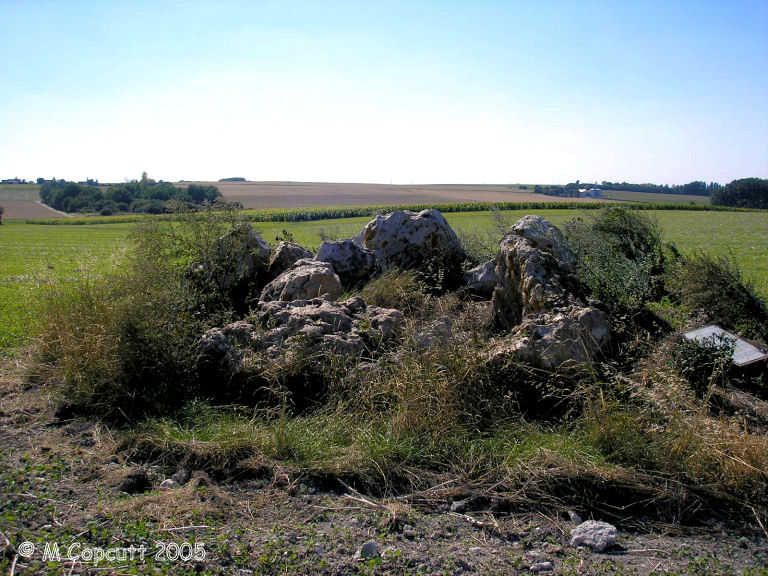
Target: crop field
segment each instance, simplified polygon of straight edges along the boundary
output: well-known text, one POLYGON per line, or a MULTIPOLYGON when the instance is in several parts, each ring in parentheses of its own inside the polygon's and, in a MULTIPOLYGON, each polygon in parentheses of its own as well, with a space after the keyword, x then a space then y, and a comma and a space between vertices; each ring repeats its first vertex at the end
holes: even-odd
POLYGON ((605 190, 603 199, 630 202, 672 203, 706 205, 710 204, 710 196, 685 195, 677 194, 652 193, 618 190, 605 190))
POLYGON ((9 347, 23 345, 27 337, 35 333, 37 320, 40 310, 40 299, 47 286, 57 282, 68 282, 102 272, 108 268, 127 241, 128 234, 133 225, 117 224, 103 226, 97 225, 85 227, 73 226, 52 227, 30 225, 19 221, 3 222, 0 228, 0 306, 2 321, 0 329, 0 354, 9 347))
POLYGON ((0 185, 0 203, 4 208, 3 220, 35 218, 42 218, 63 217, 64 215, 46 206, 39 201, 39 186, 35 185, 26 186, 22 185, 0 185))
MULTIPOLYGON (((258 209, 327 206, 351 206, 393 204, 480 202, 572 201, 574 199, 551 197, 533 193, 533 184, 522 188, 518 185, 398 185, 342 183, 264 182, 201 182, 201 184, 217 186, 227 200, 241 202, 245 208, 254 208, 258 209)), ((594 202, 594 199, 578 199, 582 202, 594 202)))
MULTIPOLYGON (((40 299, 46 287, 56 282, 70 282, 76 279, 100 274, 117 264, 121 250, 128 244, 128 237, 134 223, 98 224, 87 226, 50 226, 34 225, 19 221, 9 221, 0 226, 0 305, 3 321, 0 327, 0 351, 21 345, 33 335, 40 310, 40 299)), ((646 212, 659 223, 667 240, 675 243, 683 253, 698 250, 704 250, 723 255, 733 254, 747 277, 764 297, 768 297, 768 212, 725 212, 657 210, 646 212)), ((347 238, 357 234, 370 218, 366 216, 299 222, 259 222, 254 225, 267 240, 272 242, 288 233, 296 242, 314 249, 325 239, 347 238)), ((457 212, 444 215, 460 237, 496 234, 491 212, 457 212)), ((576 217, 589 217, 589 213, 571 209, 549 209, 545 210, 513 210, 500 212, 506 221, 512 222, 526 214, 536 212, 559 226, 576 217)))

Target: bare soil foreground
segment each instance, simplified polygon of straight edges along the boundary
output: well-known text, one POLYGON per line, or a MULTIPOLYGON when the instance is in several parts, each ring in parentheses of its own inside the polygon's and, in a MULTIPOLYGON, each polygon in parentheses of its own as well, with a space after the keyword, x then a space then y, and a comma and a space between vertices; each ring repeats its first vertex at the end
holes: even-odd
POLYGON ((336 481, 324 485, 271 468, 256 476, 221 479, 211 470, 191 470, 191 478, 178 488, 163 489, 158 484, 171 473, 159 466, 143 465, 148 483, 131 496, 121 491, 130 472, 142 469, 130 460, 120 431, 86 419, 59 420, 47 387, 24 383, 24 361, 0 359, 0 572, 4 574, 236 574, 531 574, 768 574, 768 538, 764 534, 713 520, 706 526, 693 528, 653 523, 619 524, 618 545, 602 553, 570 546, 570 533, 575 524, 568 517, 522 510, 511 513, 496 512, 488 505, 456 505, 442 497, 439 489, 384 500, 366 497, 336 481), (113 556, 98 559, 100 550, 113 556), (360 552, 365 544, 372 556, 360 552))
MULTIPOLYGON (((461 185, 457 184, 413 185, 360 184, 352 183, 266 182, 249 182, 205 182, 200 184, 217 186, 226 199, 241 202, 245 208, 259 209, 328 206, 351 206, 455 203, 460 202, 488 202, 575 201, 571 198, 562 198, 532 193, 533 185, 524 190, 518 185, 461 185)), ((591 202, 596 200, 584 198, 576 201, 591 202)))

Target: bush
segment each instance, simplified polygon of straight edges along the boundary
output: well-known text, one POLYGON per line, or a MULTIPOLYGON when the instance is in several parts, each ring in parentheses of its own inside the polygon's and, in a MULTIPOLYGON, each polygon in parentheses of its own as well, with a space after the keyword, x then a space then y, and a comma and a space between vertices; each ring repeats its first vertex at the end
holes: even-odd
POLYGON ((255 232, 249 223, 239 223, 222 236, 210 244, 200 248, 198 256, 187 268, 184 273, 184 280, 189 291, 190 305, 194 310, 209 314, 216 311, 233 311, 240 315, 245 314, 254 300, 258 300, 260 289, 270 279, 266 277, 266 266, 259 268, 250 253, 251 235, 255 232))
POLYGON ((732 255, 718 257, 699 252, 682 258, 676 267, 670 272, 667 283, 673 297, 690 311, 702 310, 714 321, 726 328, 739 331, 750 337, 765 339, 768 334, 768 305, 756 292, 750 283, 744 280, 737 264, 732 255))
POLYGON ((709 338, 693 341, 683 338, 673 347, 672 354, 677 372, 688 381, 694 391, 700 398, 706 395, 711 386, 724 378, 731 366, 735 343, 734 339, 718 334, 709 338))
POLYGON ((596 211, 589 220, 576 219, 566 224, 565 233, 577 257, 575 268, 576 275, 595 297, 612 306, 634 310, 642 308, 646 302, 659 298, 663 293, 662 276, 671 260, 676 254, 674 247, 664 245, 658 225, 642 213, 619 206, 610 206, 596 211))
POLYGON ((133 236, 130 251, 118 271, 96 279, 84 279, 79 284, 55 286, 46 296, 46 311, 40 350, 41 361, 52 364, 55 372, 66 384, 68 401, 77 412, 94 414, 111 420, 132 420, 150 414, 164 414, 198 394, 200 386, 197 370, 198 342, 201 332, 232 319, 232 311, 224 309, 202 310, 193 306, 193 298, 184 279, 184 271, 191 261, 200 258, 232 222, 226 213, 209 211, 204 219, 179 216, 142 222, 133 236))

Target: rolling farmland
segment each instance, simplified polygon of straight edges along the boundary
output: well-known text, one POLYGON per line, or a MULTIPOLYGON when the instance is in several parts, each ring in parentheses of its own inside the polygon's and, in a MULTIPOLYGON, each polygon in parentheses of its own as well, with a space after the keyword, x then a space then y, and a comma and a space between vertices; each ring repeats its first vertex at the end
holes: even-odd
MULTIPOLYGON (((574 199, 553 197, 533 193, 533 184, 524 189, 517 185, 396 185, 374 184, 335 183, 268 182, 198 182, 202 184, 217 186, 227 200, 242 202, 245 208, 259 209, 328 206, 354 206, 384 204, 428 204, 466 202, 520 202, 543 201, 574 201, 574 199)), ((596 199, 576 199, 583 202, 594 202, 596 199)))
POLYGON ((39 186, 35 185, 26 186, 24 185, 4 185, 0 187, 0 205, 4 206, 5 212, 3 215, 4 220, 39 218, 66 217, 66 215, 50 208, 39 201, 39 186))
MULTIPOLYGON (((40 298, 46 286, 59 281, 70 282, 78 278, 101 273, 114 265, 118 254, 128 242, 128 235, 135 225, 130 223, 100 224, 85 226, 41 226, 18 221, 4 223, 0 229, 0 305, 4 312, 4 324, 0 331, 0 349, 17 346, 34 333, 40 298)), ((768 212, 720 212, 659 210, 646 212, 661 225, 666 239, 676 244, 683 253, 704 249, 721 255, 733 254, 746 276, 764 297, 768 296, 768 212)), ((323 238, 346 238, 358 233, 370 217, 356 217, 297 222, 260 222, 253 224, 267 241, 273 242, 285 230, 294 236, 296 242, 315 249, 323 238)), ((461 237, 474 234, 495 234, 490 212, 456 212, 446 214, 446 219, 461 237)), ((573 209, 549 209, 545 210, 514 210, 502 212, 511 221, 532 212, 540 214, 559 226, 575 217, 589 215, 573 209)))

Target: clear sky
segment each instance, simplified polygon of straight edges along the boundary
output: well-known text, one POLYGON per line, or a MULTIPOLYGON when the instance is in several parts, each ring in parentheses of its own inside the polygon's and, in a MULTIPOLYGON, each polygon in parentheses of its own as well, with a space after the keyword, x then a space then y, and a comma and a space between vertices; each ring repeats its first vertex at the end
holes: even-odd
POLYGON ((119 182, 147 171, 156 180, 215 180, 236 175, 256 180, 422 183, 564 183, 578 179, 678 184, 696 180, 725 182, 744 177, 768 177, 768 0, 746 1, 453 1, 157 2, 0 0, 0 177, 86 179, 119 182))

